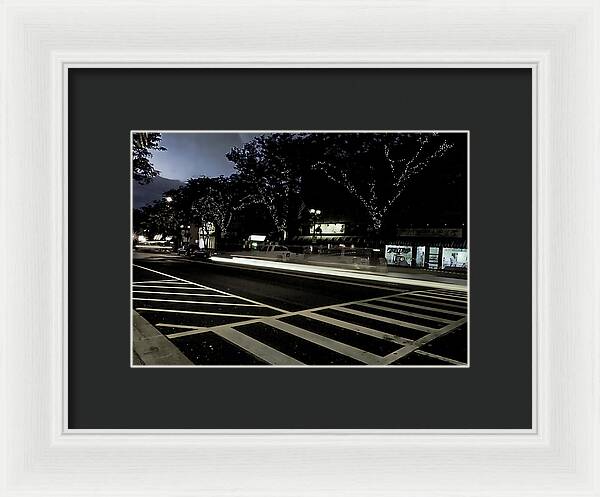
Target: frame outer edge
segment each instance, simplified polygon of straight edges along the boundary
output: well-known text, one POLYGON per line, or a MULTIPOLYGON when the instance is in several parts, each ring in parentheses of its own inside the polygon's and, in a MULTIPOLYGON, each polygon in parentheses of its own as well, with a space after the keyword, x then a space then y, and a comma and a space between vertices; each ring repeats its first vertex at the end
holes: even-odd
MULTIPOLYGON (((129 452, 134 456, 136 446, 154 454, 162 453, 176 457, 182 467, 167 466, 182 476, 193 469, 185 464, 184 456, 192 456, 198 452, 193 437, 140 435, 135 440, 118 435, 105 437, 62 435, 64 425, 57 413, 63 409, 65 400, 58 391, 63 388, 61 367, 55 365, 52 371, 52 390, 39 398, 43 405, 35 406, 29 396, 40 392, 39 387, 31 387, 26 384, 48 374, 43 363, 61 353, 63 342, 57 338, 66 319, 66 308, 62 308, 62 299, 65 253, 61 251, 64 227, 59 212, 65 212, 67 206, 63 203, 62 151, 52 150, 51 192, 44 197, 40 206, 28 205, 17 195, 24 192, 23 185, 17 182, 14 192, 12 181, 20 177, 5 166, 11 161, 24 166, 26 157, 38 157, 49 149, 41 127, 33 127, 32 133, 46 143, 32 149, 21 150, 18 145, 23 145, 28 116, 18 116, 19 105, 23 104, 30 112, 38 108, 44 110, 44 102, 26 100, 29 92, 42 91, 36 85, 43 85, 47 75, 44 67, 27 66, 16 60, 19 53, 34 62, 44 56, 43 42, 35 38, 36 33, 26 31, 27 16, 18 12, 9 16, 4 4, 1 18, 4 28, 2 54, 2 108, 0 124, 3 166, 0 171, 0 214, 8 235, 2 245, 4 275, 0 305, 4 306, 1 359, 2 375, 0 410, 1 431, 0 446, 2 494, 11 495, 62 495, 73 492, 83 495, 112 495, 118 494, 139 495, 168 492, 168 482, 155 475, 156 487, 151 487, 136 478, 150 476, 146 474, 134 475, 136 464, 132 459, 131 466, 118 467, 115 463, 124 461, 118 454, 129 452), (53 313, 49 328, 54 332, 50 351, 28 351, 20 365, 9 353, 21 353, 31 338, 15 338, 14 331, 27 332, 15 312, 24 310, 22 300, 30 278, 39 278, 44 284, 44 269, 38 265, 46 259, 35 258, 29 261, 6 243, 21 231, 15 217, 21 213, 25 220, 49 234, 55 246, 49 254, 55 265, 50 269, 52 291, 60 290, 49 301, 42 298, 45 288, 38 293, 41 305, 47 310, 52 303, 57 303, 61 313, 53 313), (114 482, 95 474, 98 462, 105 469, 115 470, 114 482), (11 266, 15 260, 31 264, 32 268, 23 274, 11 266), (56 222, 48 228, 42 227, 49 214, 44 210, 48 205, 52 207, 50 217, 56 222), (21 78, 32 77, 34 81, 20 89, 21 78), (16 50, 9 57, 8 40, 13 42, 10 50, 16 50), (15 129, 21 136, 9 136, 15 129)), ((587 136, 596 137, 595 142, 584 147, 577 156, 583 160, 584 173, 579 173, 576 164, 570 165, 579 176, 586 175, 590 182, 582 186, 583 202, 589 206, 588 218, 591 222, 585 240, 596 248, 600 246, 599 201, 592 189, 600 190, 599 158, 600 114, 599 104, 600 86, 599 62, 600 56, 598 2, 593 2, 593 15, 557 41, 548 57, 540 59, 539 134, 543 139, 537 152, 541 166, 536 174, 540 187, 537 200, 539 220, 538 273, 538 324, 545 337, 539 343, 542 388, 539 393, 540 424, 535 446, 523 448, 520 436, 483 437, 476 435, 463 437, 427 436, 403 436, 394 441, 380 437, 334 440, 321 436, 299 441, 286 436, 277 436, 272 439, 222 436, 204 436, 202 446, 213 451, 215 460, 227 464, 226 454, 248 458, 248 468, 236 461, 232 469, 249 478, 247 485, 232 481, 229 485, 219 486, 211 479, 212 495, 248 494, 260 487, 260 475, 251 476, 252 459, 263 454, 273 467, 273 483, 286 481, 286 495, 306 494, 327 495, 344 488, 354 494, 360 494, 364 481, 352 475, 352 471, 380 469, 378 483, 386 485, 385 494, 397 494, 401 489, 394 485, 397 468, 390 464, 400 459, 399 449, 434 447, 442 453, 453 454, 479 467, 475 458, 478 450, 482 457, 486 452, 485 447, 498 453, 490 462, 499 466, 491 472, 498 476, 505 475, 502 470, 510 469, 509 458, 540 456, 533 468, 538 474, 538 485, 515 474, 512 483, 498 481, 496 487, 480 487, 486 480, 485 475, 476 475, 475 487, 465 488, 463 495, 513 495, 518 488, 519 494, 586 496, 599 496, 600 424, 599 348, 598 327, 600 320, 600 307, 593 304, 600 301, 600 266, 596 258, 589 262, 584 276, 572 277, 588 289, 584 301, 592 306, 585 323, 592 329, 581 330, 590 340, 584 375, 590 375, 587 401, 581 401, 581 390, 573 394, 579 408, 591 408, 590 412, 580 417, 586 425, 560 434, 561 423, 573 420, 565 416, 568 406, 557 404, 568 384, 558 386, 551 376, 550 358, 553 352, 545 334, 551 327, 549 308, 553 297, 563 291, 557 284, 572 281, 567 273, 553 270, 548 257, 555 222, 551 186, 565 188, 567 193, 571 193, 548 168, 556 155, 549 140, 561 138, 551 119, 560 105, 569 105, 569 100, 581 86, 563 86, 564 81, 557 81, 558 71, 564 68, 575 47, 583 50, 581 58, 572 63, 590 79, 581 84, 589 98, 587 110, 581 104, 578 109, 585 114, 592 127, 587 136), (304 483, 292 472, 286 471, 276 458, 283 455, 300 469, 306 469, 325 462, 317 449, 321 448, 339 456, 344 453, 333 450, 332 445, 338 445, 346 451, 373 456, 372 462, 364 466, 350 454, 346 459, 347 467, 333 466, 334 471, 344 470, 347 480, 337 488, 330 478, 337 475, 314 474, 314 486, 291 491, 289 485, 304 483), (309 453, 301 448, 307 444, 313 444, 316 451, 314 460, 309 460, 309 453), (372 450, 377 447, 388 455, 388 460, 372 450), (577 35, 583 38, 583 45, 575 43, 577 35), (583 435, 586 440, 585 444, 577 446, 583 435), (572 441, 565 438, 572 435, 577 439, 572 441)), ((50 114, 47 125, 63 124, 56 113, 65 109, 55 101, 61 90, 55 86, 60 77, 54 66, 67 60, 56 51, 49 70, 54 71, 50 114)), ((423 495, 452 495, 465 483, 456 463, 439 475, 440 481, 453 485, 443 492, 439 489, 423 495)), ((79 57, 108 61, 117 57, 123 62, 136 60, 134 53, 118 56, 113 53, 87 52, 84 48, 79 57)), ((194 481, 185 475, 181 487, 170 489, 180 495, 193 493, 194 481)), ((247 60, 246 56, 216 55, 216 59, 229 57, 247 60)), ((559 143, 564 152, 567 146, 575 147, 578 142, 571 140, 567 145, 559 143)), ((51 138, 53 145, 60 142, 54 129, 51 138)), ((577 115, 565 121, 575 127, 577 115)), ((216 470, 216 476, 227 478, 227 472, 216 470)), ((256 57, 257 61, 270 59, 263 54, 256 57)), ((139 460, 152 464, 142 453, 139 460)), ((25 234, 27 240, 35 240, 34 234, 25 234)), ((428 463, 415 453, 416 460, 428 463)), ((277 495, 274 488, 265 494, 277 495)), ((557 363, 561 370, 567 363, 557 363)), ((149 56, 140 53, 138 60, 149 56)), ((43 318, 43 309, 36 316, 43 318)), ((553 328, 551 339, 558 332, 553 328)), ((570 215, 582 214, 571 210, 570 215)), ((510 60, 510 53, 503 56, 510 60)))

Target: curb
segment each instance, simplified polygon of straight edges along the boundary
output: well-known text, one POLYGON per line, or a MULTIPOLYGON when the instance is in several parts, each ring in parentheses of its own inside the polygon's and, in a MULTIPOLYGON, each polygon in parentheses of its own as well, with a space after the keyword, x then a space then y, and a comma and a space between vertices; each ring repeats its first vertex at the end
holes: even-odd
POLYGON ((156 366, 175 365, 177 366, 194 364, 168 339, 138 313, 133 309, 133 318, 132 323, 133 333, 132 346, 133 366, 156 366))

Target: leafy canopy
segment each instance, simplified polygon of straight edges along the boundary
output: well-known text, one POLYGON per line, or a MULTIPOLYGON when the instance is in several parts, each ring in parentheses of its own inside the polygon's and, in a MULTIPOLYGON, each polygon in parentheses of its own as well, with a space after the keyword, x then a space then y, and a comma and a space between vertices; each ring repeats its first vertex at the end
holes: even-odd
POLYGON ((164 151, 168 149, 160 145, 161 137, 161 133, 133 133, 132 153, 133 157, 133 164, 132 171, 134 180, 141 184, 146 184, 151 182, 154 177, 158 176, 160 171, 156 170, 150 159, 153 157, 152 150, 164 151))

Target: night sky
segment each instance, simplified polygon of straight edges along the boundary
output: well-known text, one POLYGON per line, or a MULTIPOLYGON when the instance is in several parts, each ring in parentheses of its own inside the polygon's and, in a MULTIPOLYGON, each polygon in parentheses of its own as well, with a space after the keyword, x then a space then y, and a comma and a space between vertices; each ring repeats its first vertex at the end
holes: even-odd
MULTIPOLYGON (((465 134, 448 133, 448 138, 456 145, 444 158, 435 162, 411 180, 410 185, 395 204, 387 217, 390 225, 441 226, 448 223, 454 226, 464 225, 467 221, 467 139, 465 134)), ((234 147, 240 147, 257 136, 270 133, 204 132, 162 133, 162 143, 167 151, 154 151, 152 160, 161 177, 184 182, 193 177, 206 176, 228 176, 235 172, 234 165, 224 157, 234 147)), ((305 204, 323 210, 326 223, 350 214, 358 222, 369 223, 364 211, 358 200, 342 187, 326 179, 316 171, 305 175, 302 194, 305 204)), ((160 198, 166 191, 177 188, 177 184, 156 180, 146 185, 134 184, 134 205, 138 207, 160 198)))
POLYGON ((177 179, 184 182, 191 177, 206 176, 212 177, 221 175, 228 176, 234 172, 233 164, 226 159, 225 155, 235 146, 239 146, 255 137, 255 134, 235 133, 162 133, 161 145, 168 149, 162 152, 153 151, 154 156, 152 160, 156 169, 160 171, 160 176, 171 179, 177 179))

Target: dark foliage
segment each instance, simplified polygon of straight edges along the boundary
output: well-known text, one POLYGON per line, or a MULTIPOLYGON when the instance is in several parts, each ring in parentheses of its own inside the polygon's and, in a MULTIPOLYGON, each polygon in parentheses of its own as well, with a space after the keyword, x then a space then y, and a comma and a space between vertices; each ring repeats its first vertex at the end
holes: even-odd
POLYGON ((152 150, 164 151, 167 149, 160 145, 161 137, 161 133, 133 133, 132 151, 133 167, 132 166, 133 179, 141 184, 146 184, 152 181, 154 177, 158 176, 159 172, 155 169, 153 164, 150 159, 153 157, 152 150))

